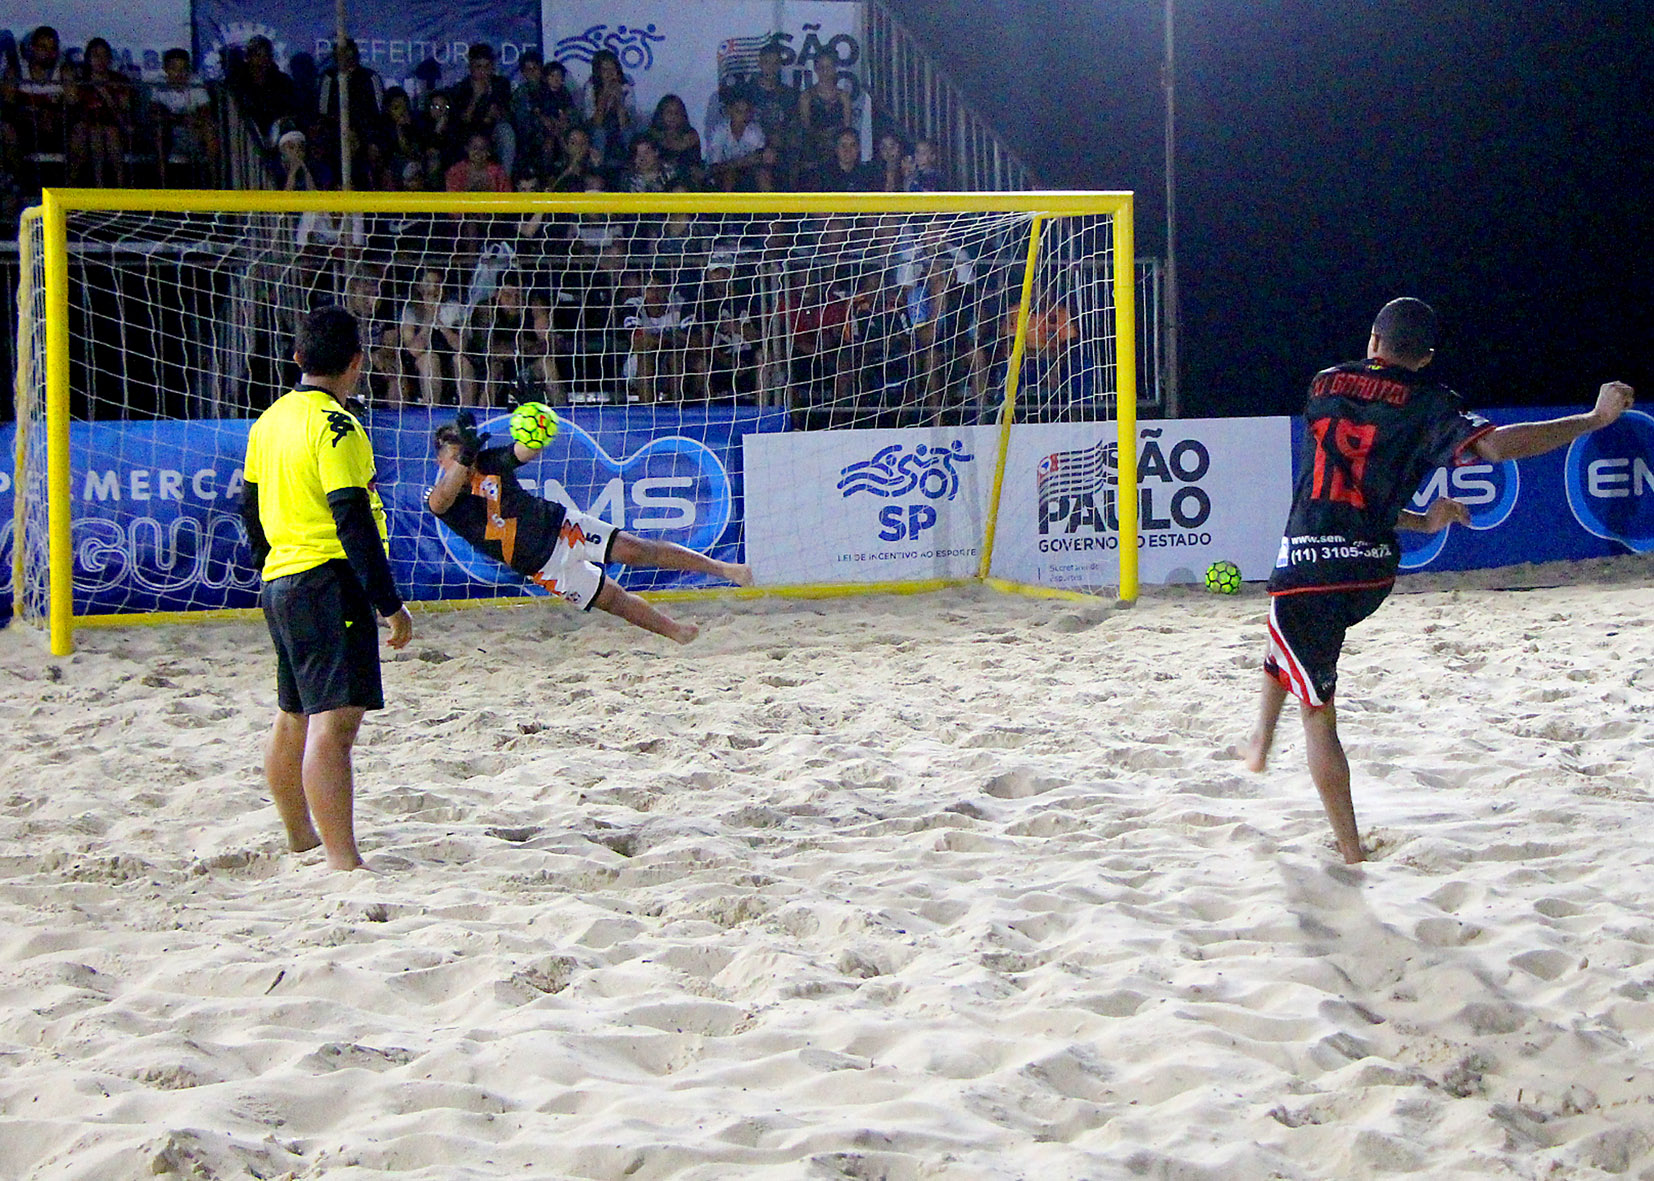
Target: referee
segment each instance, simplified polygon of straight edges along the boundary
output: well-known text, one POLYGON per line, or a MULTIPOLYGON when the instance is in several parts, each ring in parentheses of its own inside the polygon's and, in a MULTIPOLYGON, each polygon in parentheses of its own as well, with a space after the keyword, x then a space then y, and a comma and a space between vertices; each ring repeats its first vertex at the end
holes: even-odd
POLYGON ((352 749, 364 712, 383 708, 375 613, 390 619, 389 645, 400 650, 413 636, 412 620, 397 591, 386 554, 387 520, 374 484, 375 464, 365 430, 343 404, 359 380, 363 361, 358 322, 345 308, 329 305, 310 312, 301 324, 294 344, 301 382, 258 417, 249 434, 242 514, 263 583, 261 601, 276 652, 278 709, 264 755, 265 776, 293 852, 324 846, 329 867, 341 871, 364 867, 354 837, 352 749))

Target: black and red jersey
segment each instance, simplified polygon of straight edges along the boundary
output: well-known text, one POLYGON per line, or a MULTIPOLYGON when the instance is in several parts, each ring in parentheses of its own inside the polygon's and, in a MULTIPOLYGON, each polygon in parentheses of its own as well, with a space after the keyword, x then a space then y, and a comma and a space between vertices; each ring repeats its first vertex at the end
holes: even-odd
POLYGON ((1470 445, 1495 427, 1485 419, 1464 409, 1458 394, 1412 370, 1368 360, 1337 365, 1314 376, 1305 413, 1306 437, 1285 537, 1268 587, 1273 594, 1382 585, 1394 580, 1401 559, 1395 524, 1427 473, 1438 467, 1480 462, 1470 445))
POLYGON ((469 484, 439 519, 478 551, 528 577, 540 571, 551 557, 567 512, 563 504, 538 497, 523 488, 515 476, 519 463, 513 444, 482 451, 477 458, 469 484))

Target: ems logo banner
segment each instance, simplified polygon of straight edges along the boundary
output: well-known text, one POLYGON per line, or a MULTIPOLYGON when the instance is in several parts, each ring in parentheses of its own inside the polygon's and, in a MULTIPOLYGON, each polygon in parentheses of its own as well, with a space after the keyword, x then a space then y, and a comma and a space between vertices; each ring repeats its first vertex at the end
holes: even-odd
POLYGON ((1636 553, 1654 551, 1654 469, 1650 461, 1654 454, 1654 416, 1631 409, 1612 426, 1576 440, 1566 452, 1564 481, 1569 506, 1577 523, 1593 536, 1617 543, 1636 553))
MULTIPOLYGON (((1474 464, 1429 472, 1408 507, 1421 513, 1437 497, 1448 496, 1466 505, 1472 518, 1470 528, 1455 526, 1436 534, 1400 533, 1402 571, 1450 571, 1492 568, 1520 563, 1580 559, 1654 550, 1654 417, 1634 409, 1610 427, 1575 440, 1568 448, 1514 462, 1474 464)), ((1579 413, 1579 406, 1482 410, 1487 418, 1500 425, 1549 419, 1579 413)))
MULTIPOLYGON (((77 614, 108 614, 255 606, 260 585, 240 515, 249 419, 73 423, 70 434, 72 576, 77 614)), ((784 429, 782 413, 749 408, 685 408, 673 414, 604 407, 562 411, 563 429, 541 457, 519 469, 518 480, 533 494, 556 499, 640 536, 673 541, 724 560, 740 560, 743 501, 738 442, 743 433, 784 429)), ((538 588, 458 542, 425 508, 424 499, 437 474, 431 431, 454 411, 411 407, 364 412, 362 419, 374 451, 378 488, 388 516, 390 561, 403 597, 414 600, 532 594, 538 588)), ((0 619, 11 613, 16 491, 11 466, 16 429, 7 423, 0 432, 0 601, 0 619)), ((625 587, 642 590, 705 584, 704 575, 615 566, 611 572, 625 587)), ((43 474, 30 480, 30 565, 45 573, 43 474)), ((496 443, 507 439, 505 412, 484 422, 496 443)))

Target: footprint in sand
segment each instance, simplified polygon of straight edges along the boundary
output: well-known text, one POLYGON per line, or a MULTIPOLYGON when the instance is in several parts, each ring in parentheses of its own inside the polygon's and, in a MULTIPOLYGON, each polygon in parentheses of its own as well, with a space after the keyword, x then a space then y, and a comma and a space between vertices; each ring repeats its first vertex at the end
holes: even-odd
POLYGON ((1066 785, 1064 780, 1040 775, 1027 768, 1015 768, 991 778, 983 789, 987 795, 1002 799, 1024 799, 1047 792, 1066 785))

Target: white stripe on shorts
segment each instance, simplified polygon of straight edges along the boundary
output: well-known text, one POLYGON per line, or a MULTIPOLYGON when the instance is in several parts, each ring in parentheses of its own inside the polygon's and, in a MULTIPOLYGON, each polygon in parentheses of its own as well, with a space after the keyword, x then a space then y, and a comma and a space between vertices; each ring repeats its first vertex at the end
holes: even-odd
POLYGON ((1309 707, 1320 708, 1326 704, 1319 696, 1313 683, 1304 670, 1300 661, 1292 651, 1280 632, 1276 615, 1276 599, 1272 598, 1268 627, 1269 639, 1268 654, 1286 675, 1289 683, 1289 691, 1309 707))

